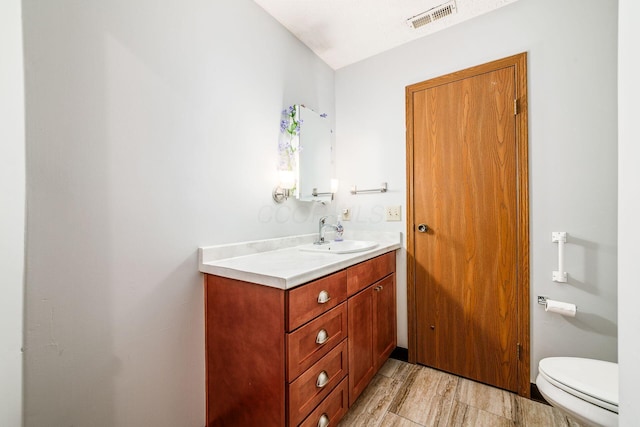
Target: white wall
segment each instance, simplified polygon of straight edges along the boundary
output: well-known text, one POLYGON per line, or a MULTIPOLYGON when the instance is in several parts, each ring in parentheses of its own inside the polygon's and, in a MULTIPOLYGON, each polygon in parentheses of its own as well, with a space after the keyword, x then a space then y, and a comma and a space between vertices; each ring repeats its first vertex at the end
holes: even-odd
POLYGON ((22 422, 22 353, 24 250, 25 212, 25 146, 24 123, 24 91, 21 4, 21 0, 5 0, 0 3, 0 426, 20 426, 22 422))
POLYGON ((275 209, 270 193, 276 182, 277 146, 281 109, 298 102, 334 117, 334 72, 251 0, 187 0, 42 1, 24 0, 27 131, 27 228, 25 422, 26 426, 200 426, 204 424, 204 364, 203 289, 196 258, 197 246, 315 232, 317 216, 328 209, 291 201, 275 209))
POLYGON ((619 358, 620 380, 620 427, 635 426, 640 418, 640 406, 637 402, 637 387, 640 382, 640 367, 637 362, 640 351, 640 311, 637 306, 640 299, 640 281, 636 267, 640 258, 640 252, 637 243, 640 239, 640 198, 640 169, 637 164, 640 157, 637 133, 637 119, 640 114, 640 109, 637 102, 640 97, 640 86, 637 77, 640 73, 640 61, 637 55, 637 43, 640 33, 637 22, 640 17, 640 4, 633 0, 619 0, 619 58, 618 87, 619 101, 618 105, 619 117, 619 264, 619 358))
MULTIPOLYGON (((383 181, 389 181, 390 194, 350 196, 345 188, 340 194, 339 204, 352 208, 358 217, 351 227, 366 228, 374 224, 389 230, 405 231, 406 223, 381 223, 382 206, 402 203, 405 217, 405 86, 455 71, 522 52, 528 52, 530 180, 532 382, 537 374, 537 363, 541 357, 557 355, 592 357, 615 361, 617 357, 617 197, 617 121, 616 67, 617 8, 614 2, 602 0, 575 0, 560 2, 549 0, 521 0, 483 16, 339 70, 336 74, 337 152, 337 176, 342 182, 374 186, 383 181), (552 271, 557 269, 557 245, 551 242, 551 231, 566 231, 570 235, 566 251, 566 266, 570 279, 568 285, 551 282, 552 271), (537 294, 575 303, 579 308, 579 315, 573 319, 547 313, 535 300, 537 294)), ((406 278, 399 282, 399 343, 407 345, 406 302, 406 278)))

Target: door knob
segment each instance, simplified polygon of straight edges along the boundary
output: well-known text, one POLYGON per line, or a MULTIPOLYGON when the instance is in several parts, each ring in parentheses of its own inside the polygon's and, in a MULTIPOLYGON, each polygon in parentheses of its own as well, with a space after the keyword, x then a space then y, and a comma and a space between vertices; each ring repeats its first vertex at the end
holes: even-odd
POLYGON ((424 233, 428 232, 429 228, 426 224, 419 224, 418 227, 417 226, 419 232, 424 233))

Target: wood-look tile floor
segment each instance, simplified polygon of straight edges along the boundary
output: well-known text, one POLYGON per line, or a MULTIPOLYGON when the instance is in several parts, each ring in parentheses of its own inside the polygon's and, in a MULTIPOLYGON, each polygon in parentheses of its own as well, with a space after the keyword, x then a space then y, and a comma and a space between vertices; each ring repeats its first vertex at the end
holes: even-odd
POLYGON ((389 359, 340 422, 339 427, 377 427, 472 426, 476 427, 489 426, 543 426, 547 427, 558 426, 579 427, 578 423, 569 419, 553 407, 524 398, 509 392, 419 365, 414 365, 394 359, 389 359))

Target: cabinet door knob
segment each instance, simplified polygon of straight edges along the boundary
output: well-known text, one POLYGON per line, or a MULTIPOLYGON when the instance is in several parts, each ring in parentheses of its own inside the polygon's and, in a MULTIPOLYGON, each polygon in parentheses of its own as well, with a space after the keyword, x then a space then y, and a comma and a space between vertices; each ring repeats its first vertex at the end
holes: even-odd
POLYGON ((325 387, 328 383, 329 381, 329 377, 326 371, 323 370, 318 376, 317 378, 316 385, 317 388, 321 388, 325 387))
POLYGON ((326 290, 322 290, 318 295, 317 301, 319 304, 323 304, 328 302, 331 299, 329 294, 326 290))
POLYGON ((317 334, 316 341, 317 344, 321 345, 325 343, 326 343, 329 338, 329 336, 326 330, 325 329, 321 329, 317 334))
POLYGON ((319 419, 317 426, 318 427, 328 427, 329 425, 329 420, 330 422, 328 415, 325 413, 323 413, 319 419))

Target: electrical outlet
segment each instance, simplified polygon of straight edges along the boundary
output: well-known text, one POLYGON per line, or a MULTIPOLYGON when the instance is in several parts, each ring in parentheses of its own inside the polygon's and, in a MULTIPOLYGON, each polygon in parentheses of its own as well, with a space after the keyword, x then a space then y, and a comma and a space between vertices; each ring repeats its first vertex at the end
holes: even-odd
POLYGON ((385 215, 386 221, 401 221, 401 206, 387 206, 385 209, 385 215))
POLYGON ((344 208, 341 213, 342 221, 350 221, 351 219, 351 210, 348 208, 344 208))

